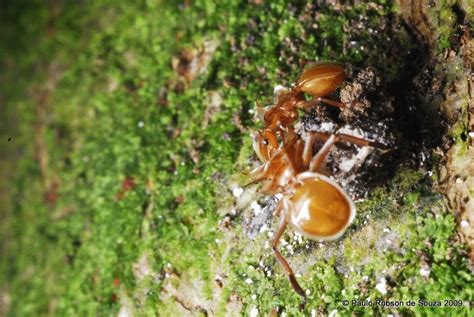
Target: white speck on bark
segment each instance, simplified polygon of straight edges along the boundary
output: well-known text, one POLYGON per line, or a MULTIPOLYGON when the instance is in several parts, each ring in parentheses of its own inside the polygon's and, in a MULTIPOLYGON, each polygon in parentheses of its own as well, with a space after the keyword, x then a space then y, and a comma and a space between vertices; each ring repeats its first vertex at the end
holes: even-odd
POLYGON ((119 312, 117 313, 117 317, 129 317, 134 316, 133 308, 133 304, 131 302, 128 298, 122 298, 121 301, 121 306, 119 312))
POLYGON ((242 195, 244 190, 242 188, 238 187, 237 187, 233 189, 232 192, 233 196, 237 198, 241 196, 242 195))
POLYGON ((428 277, 430 274, 430 269, 428 268, 423 268, 425 267, 421 268, 419 272, 421 273, 419 274, 425 277, 428 277))
POLYGON ((375 288, 383 295, 385 295, 387 293, 386 284, 386 280, 385 278, 381 278, 378 284, 376 284, 375 288))
MULTIPOLYGON (((140 281, 149 276, 153 274, 152 270, 151 270, 147 255, 143 254, 138 260, 137 262, 133 264, 132 269, 135 278, 140 281)), ((170 269, 172 265, 168 263, 167 265, 170 269)))
POLYGON ((332 310, 328 316, 328 317, 332 317, 336 316, 336 315, 338 311, 339 310, 335 309, 333 310, 332 310))
POLYGON ((259 203, 255 201, 251 203, 251 207, 253 210, 255 215, 259 215, 262 211, 262 207, 258 204, 259 203))
POLYGON ((254 307, 253 306, 250 312, 250 317, 254 317, 258 316, 259 312, 258 308, 254 307))

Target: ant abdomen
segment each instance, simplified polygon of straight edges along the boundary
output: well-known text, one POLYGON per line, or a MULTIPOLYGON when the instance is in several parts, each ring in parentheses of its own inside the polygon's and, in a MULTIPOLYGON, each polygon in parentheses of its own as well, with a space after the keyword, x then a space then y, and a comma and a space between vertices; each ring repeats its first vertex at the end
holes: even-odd
POLYGON ((305 67, 305 68, 296 81, 296 89, 315 97, 321 97, 329 95, 337 89, 344 81, 346 77, 344 66, 340 64, 331 62, 314 62, 305 67))

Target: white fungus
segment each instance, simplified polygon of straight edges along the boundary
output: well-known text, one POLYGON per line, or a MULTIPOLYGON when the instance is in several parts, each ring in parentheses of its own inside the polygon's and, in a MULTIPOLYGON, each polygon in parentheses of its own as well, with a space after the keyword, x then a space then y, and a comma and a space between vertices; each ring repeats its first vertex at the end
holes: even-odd
POLYGON ((259 215, 262 211, 262 207, 258 204, 259 203, 255 201, 251 203, 251 207, 253 210, 255 215, 259 215))
POLYGON ((254 317, 258 316, 259 312, 258 308, 254 307, 252 307, 252 309, 250 311, 250 317, 254 317))
POLYGON ((361 138, 365 138, 366 137, 361 129, 357 128, 355 129, 350 126, 350 125, 346 125, 342 127, 336 132, 346 134, 361 138))
POLYGON ((322 122, 318 130, 321 132, 332 132, 335 127, 335 124, 331 122, 322 122))
POLYGON ((428 268, 421 268, 420 271, 419 270, 421 276, 428 277, 430 274, 430 269, 428 268))
POLYGON ((385 278, 381 278, 378 284, 376 284, 375 288, 383 295, 385 295, 387 293, 386 284, 386 280, 385 278))
POLYGON ((233 189, 232 192, 233 196, 235 197, 239 197, 243 194, 244 190, 242 188, 238 187, 237 187, 233 189))
POLYGON ((328 316, 328 317, 332 317, 336 316, 336 315, 338 311, 339 310, 335 309, 333 310, 332 310, 328 316))
POLYGON ((260 233, 264 233, 264 232, 268 231, 268 228, 266 224, 263 224, 259 231, 260 233))

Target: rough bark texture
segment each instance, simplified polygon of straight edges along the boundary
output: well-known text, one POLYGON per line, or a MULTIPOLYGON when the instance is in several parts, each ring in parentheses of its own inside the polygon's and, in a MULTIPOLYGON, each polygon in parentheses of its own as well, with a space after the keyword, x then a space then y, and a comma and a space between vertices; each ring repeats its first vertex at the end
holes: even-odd
POLYGON ((127 2, 103 0, 89 3, 62 1, 3 2, 0 12, 0 136, 0 219, 0 315, 104 316, 168 316, 309 315, 313 316, 382 315, 468 315, 473 310, 472 264, 474 247, 473 112, 472 92, 473 40, 473 7, 466 1, 357 1, 349 5, 342 1, 217 1, 203 0, 175 4, 159 1, 127 2), (353 146, 338 147, 327 161, 326 169, 357 201, 357 218, 341 240, 327 243, 306 240, 288 229, 280 246, 309 297, 305 312, 298 309, 300 301, 273 256, 270 241, 278 222, 272 215, 279 197, 262 196, 258 186, 243 186, 251 180, 244 174, 258 163, 251 144, 250 131, 261 128, 255 106, 270 104, 275 85, 289 86, 297 78, 302 61, 329 60, 345 63, 349 77, 333 98, 353 103, 355 108, 341 113, 321 108, 301 116, 298 133, 319 129, 336 129, 336 125, 392 145, 392 151, 383 155, 353 146), (403 307, 385 307, 383 303, 403 302, 403 307), (444 299, 456 300, 447 308, 444 299))
POLYGON ((426 58, 423 72, 429 72, 428 76, 421 74, 417 75, 417 96, 425 103, 424 107, 433 109, 441 114, 443 119, 444 135, 443 142, 437 152, 441 156, 438 185, 447 197, 450 208, 455 213, 459 229, 471 249, 470 258, 474 262, 474 198, 473 194, 474 182, 474 110, 472 76, 472 72, 474 64, 474 45, 472 25, 472 6, 463 1, 450 3, 453 12, 448 21, 442 19, 443 14, 432 9, 438 4, 428 1, 398 1, 401 15, 414 34, 426 47, 426 58), (439 49, 439 41, 446 36, 442 32, 446 32, 447 22, 454 31, 449 33, 450 46, 442 50, 439 49), (453 142, 457 138, 461 138, 463 142, 453 142))

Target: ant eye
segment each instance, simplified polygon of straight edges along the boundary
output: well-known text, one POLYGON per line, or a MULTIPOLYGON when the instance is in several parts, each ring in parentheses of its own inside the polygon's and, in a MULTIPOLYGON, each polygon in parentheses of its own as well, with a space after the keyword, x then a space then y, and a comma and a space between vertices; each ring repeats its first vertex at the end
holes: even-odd
POLYGON ((269 143, 267 139, 263 139, 262 142, 265 146, 269 144, 267 143, 269 143))

